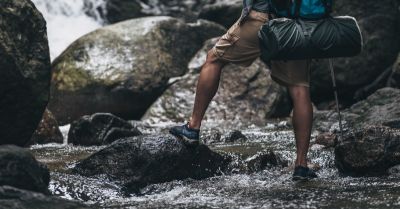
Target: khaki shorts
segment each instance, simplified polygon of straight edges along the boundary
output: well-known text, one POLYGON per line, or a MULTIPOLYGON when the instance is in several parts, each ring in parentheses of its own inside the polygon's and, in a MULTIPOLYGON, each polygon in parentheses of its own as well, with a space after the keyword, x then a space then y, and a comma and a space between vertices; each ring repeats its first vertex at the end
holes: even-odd
MULTIPOLYGON (((268 16, 267 14, 254 11, 251 11, 248 17, 240 24, 237 22, 220 38, 212 50, 218 59, 228 62, 243 66, 249 66, 260 56, 260 52, 258 34, 260 27, 268 21, 268 16)), ((273 61, 271 64, 271 77, 277 82, 282 85, 288 86, 292 85, 299 86, 305 86, 309 87, 310 79, 310 60, 298 60, 296 61, 273 61)))

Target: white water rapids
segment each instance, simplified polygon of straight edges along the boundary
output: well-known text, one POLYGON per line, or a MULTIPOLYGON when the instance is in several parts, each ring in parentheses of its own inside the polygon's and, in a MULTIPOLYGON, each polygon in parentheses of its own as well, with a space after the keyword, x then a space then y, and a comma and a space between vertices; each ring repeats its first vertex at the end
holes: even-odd
POLYGON ((104 6, 104 0, 31 0, 43 15, 47 22, 47 28, 51 59, 53 60, 65 50, 70 44, 83 35, 96 29, 103 26, 103 20, 101 19, 99 11, 95 10, 89 12, 96 17, 90 17, 85 12, 85 2, 94 5, 90 8, 100 8, 104 6))

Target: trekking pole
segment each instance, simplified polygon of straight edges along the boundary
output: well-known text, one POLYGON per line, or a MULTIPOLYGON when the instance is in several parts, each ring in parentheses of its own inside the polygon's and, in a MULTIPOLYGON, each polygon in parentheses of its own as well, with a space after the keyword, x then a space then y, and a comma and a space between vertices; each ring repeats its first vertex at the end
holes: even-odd
POLYGON ((336 83, 334 70, 333 66, 333 62, 332 59, 329 59, 329 62, 331 74, 333 86, 335 99, 336 104, 336 108, 338 115, 339 122, 340 134, 340 138, 343 139, 343 134, 342 119, 340 110, 339 106, 338 93, 336 83))

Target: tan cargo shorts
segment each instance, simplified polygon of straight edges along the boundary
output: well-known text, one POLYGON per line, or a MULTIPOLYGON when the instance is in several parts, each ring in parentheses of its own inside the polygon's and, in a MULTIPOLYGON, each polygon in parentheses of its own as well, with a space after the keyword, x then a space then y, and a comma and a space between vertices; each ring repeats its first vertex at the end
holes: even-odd
MULTIPOLYGON (((220 38, 212 50, 214 54, 218 59, 243 66, 249 66, 260 56, 260 52, 258 34, 260 27, 268 21, 268 15, 264 13, 253 11, 251 11, 248 17, 240 24, 237 22, 220 38)), ((277 82, 282 85, 289 86, 293 85, 296 86, 304 86, 309 87, 310 79, 310 60, 297 60, 295 61, 273 61, 271 64, 271 77, 277 82)))

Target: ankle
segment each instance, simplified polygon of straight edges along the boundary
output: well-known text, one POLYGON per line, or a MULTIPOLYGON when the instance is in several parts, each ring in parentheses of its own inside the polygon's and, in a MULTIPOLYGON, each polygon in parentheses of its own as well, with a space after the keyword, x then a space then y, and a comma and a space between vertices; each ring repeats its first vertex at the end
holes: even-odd
POLYGON ((194 129, 199 130, 201 126, 201 124, 196 124, 191 121, 188 122, 188 126, 190 129, 194 129))
POLYGON ((301 166, 304 167, 308 167, 308 165, 307 160, 296 160, 295 163, 295 167, 301 166))

